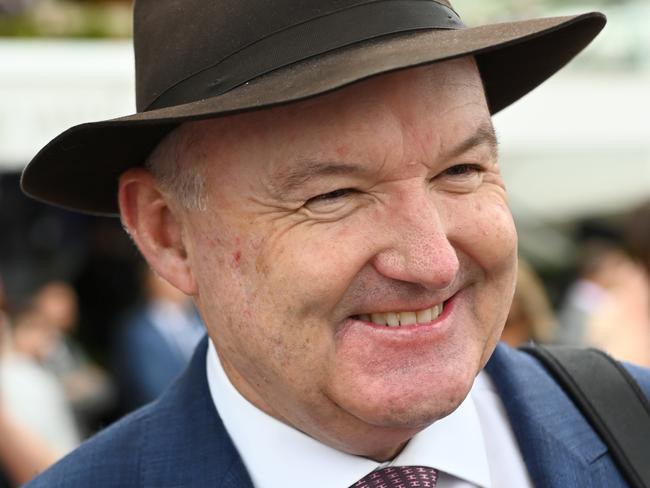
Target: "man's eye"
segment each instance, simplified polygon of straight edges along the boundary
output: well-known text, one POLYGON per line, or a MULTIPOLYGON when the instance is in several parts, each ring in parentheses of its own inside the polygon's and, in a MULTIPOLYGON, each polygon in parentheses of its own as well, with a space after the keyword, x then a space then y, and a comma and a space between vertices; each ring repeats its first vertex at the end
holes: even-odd
POLYGON ((467 163, 463 163, 452 166, 439 173, 433 180, 437 188, 454 193, 469 193, 477 190, 483 181, 483 177, 486 171, 485 167, 479 164, 467 163))
POLYGON ((321 194, 309 199, 304 203, 303 207, 314 215, 318 214, 327 215, 340 215, 340 212, 345 209, 349 210, 353 208, 350 204, 353 200, 352 197, 359 191, 349 188, 344 188, 321 194))
POLYGON ((477 164, 472 164, 467 163, 455 165, 445 170, 441 175, 454 177, 457 176, 470 176, 479 173, 479 174, 484 172, 484 168, 477 164))
POLYGON ((324 203, 329 203, 335 201, 351 194, 355 190, 347 188, 345 189, 339 189, 334 191, 319 195, 315 197, 309 199, 305 204, 324 203))

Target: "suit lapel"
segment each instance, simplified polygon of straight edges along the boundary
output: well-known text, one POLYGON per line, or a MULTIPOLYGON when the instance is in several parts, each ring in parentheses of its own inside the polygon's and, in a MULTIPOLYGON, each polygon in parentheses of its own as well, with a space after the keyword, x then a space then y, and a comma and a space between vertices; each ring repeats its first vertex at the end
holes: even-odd
POLYGON ((148 488, 161 488, 185 486, 220 488, 253 488, 250 478, 223 424, 216 411, 209 392, 206 374, 206 355, 208 340, 206 336, 197 348, 189 366, 183 374, 167 392, 157 401, 144 429, 143 450, 141 454, 141 472, 142 486, 148 488))
POLYGON ((492 358, 486 367, 500 395, 530 474, 535 486, 554 487, 585 486, 585 481, 591 478, 592 464, 608 450, 564 393, 535 360, 524 353, 499 345, 492 358))

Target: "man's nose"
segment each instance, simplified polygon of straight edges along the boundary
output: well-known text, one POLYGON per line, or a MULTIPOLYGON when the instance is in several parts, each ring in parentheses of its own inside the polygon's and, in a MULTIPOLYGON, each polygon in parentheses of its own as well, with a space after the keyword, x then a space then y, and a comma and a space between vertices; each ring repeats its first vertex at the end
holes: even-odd
POLYGON ((384 242, 385 247, 374 256, 372 264, 379 273, 391 279, 418 284, 428 289, 444 289, 452 284, 459 270, 459 262, 456 250, 448 238, 447 230, 440 213, 429 195, 420 198, 410 197, 404 199, 388 212, 386 227, 382 229, 386 238, 384 242))

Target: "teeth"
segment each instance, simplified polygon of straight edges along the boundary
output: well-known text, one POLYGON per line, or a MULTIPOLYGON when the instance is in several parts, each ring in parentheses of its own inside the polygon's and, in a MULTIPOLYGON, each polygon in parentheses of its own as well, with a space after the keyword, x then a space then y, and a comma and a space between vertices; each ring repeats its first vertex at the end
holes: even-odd
POLYGON ((400 325, 400 319, 399 314, 390 312, 385 314, 386 318, 386 324, 392 327, 396 327, 400 325))
POLYGON ((427 323, 431 321, 433 313, 431 309, 427 309, 422 311, 418 311, 416 314, 417 322, 420 323, 427 323))
POLYGON ((427 324, 439 317, 443 310, 443 303, 430 308, 415 312, 411 311, 401 312, 393 312, 366 314, 362 314, 358 316, 358 320, 392 327, 396 327, 417 324, 427 324))
POLYGON ((417 323, 416 314, 415 312, 400 312, 400 325, 411 325, 417 323))
POLYGON ((371 319, 373 323, 381 325, 385 325, 387 324, 385 314, 381 313, 377 313, 375 314, 371 314, 371 319))

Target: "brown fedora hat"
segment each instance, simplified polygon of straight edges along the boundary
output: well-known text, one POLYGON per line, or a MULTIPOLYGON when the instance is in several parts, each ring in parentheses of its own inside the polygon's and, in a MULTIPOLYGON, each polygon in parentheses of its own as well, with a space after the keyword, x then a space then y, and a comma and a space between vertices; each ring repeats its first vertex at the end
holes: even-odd
POLYGON ((127 168, 142 164, 153 148, 166 134, 183 122, 269 107, 315 96, 382 73, 467 55, 476 56, 492 114, 496 113, 542 83, 588 45, 605 24, 605 17, 598 13, 495 24, 466 28, 447 0, 224 0, 139 0, 135 2, 134 23, 137 113, 121 118, 75 126, 57 137, 38 153, 22 173, 22 188, 31 197, 68 208, 101 215, 117 214, 117 178, 127 168))

